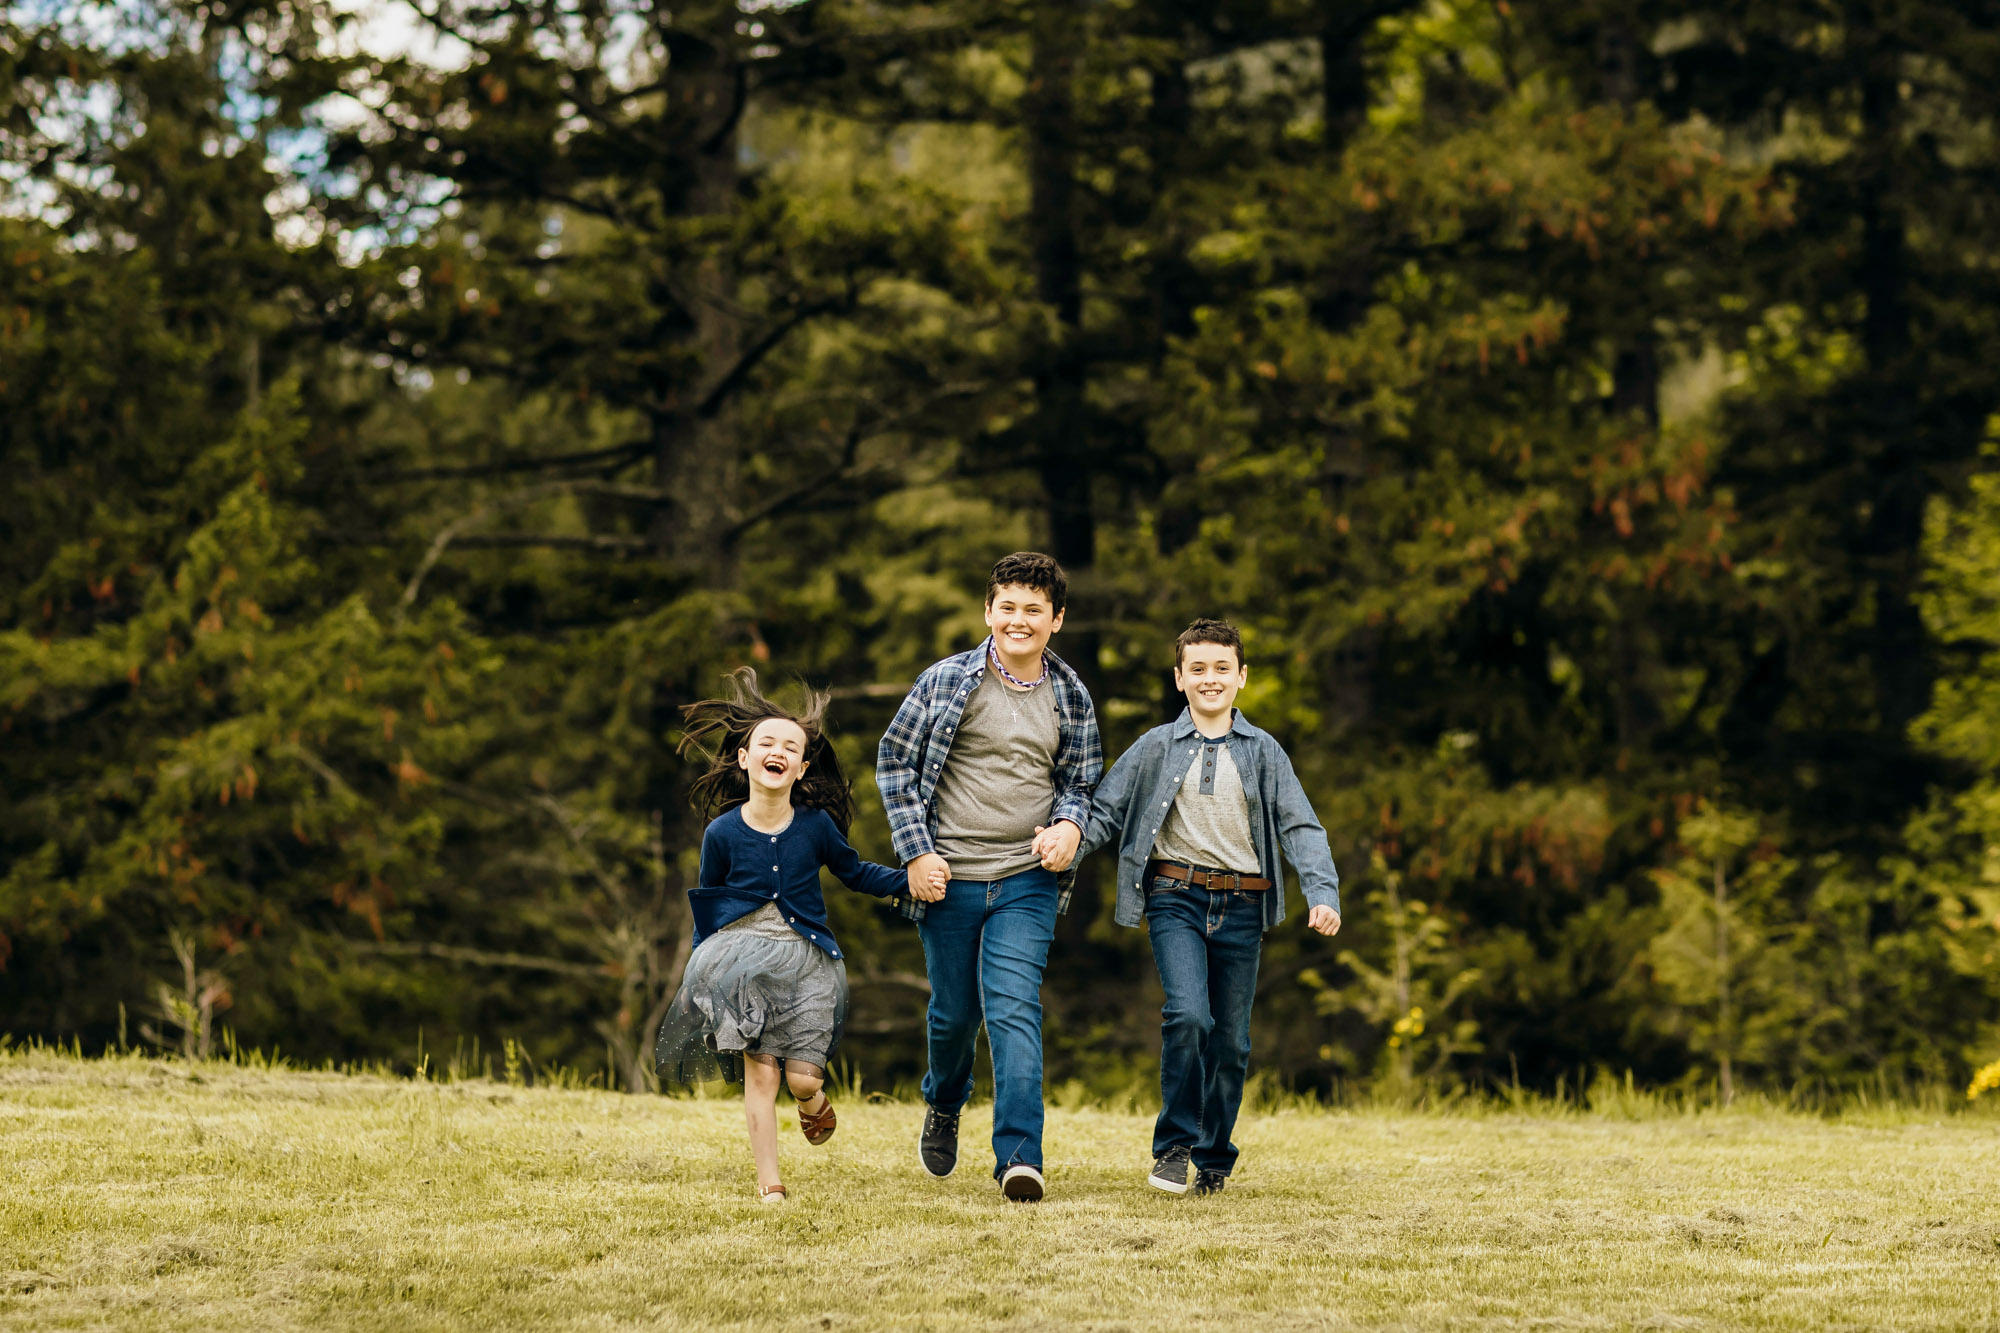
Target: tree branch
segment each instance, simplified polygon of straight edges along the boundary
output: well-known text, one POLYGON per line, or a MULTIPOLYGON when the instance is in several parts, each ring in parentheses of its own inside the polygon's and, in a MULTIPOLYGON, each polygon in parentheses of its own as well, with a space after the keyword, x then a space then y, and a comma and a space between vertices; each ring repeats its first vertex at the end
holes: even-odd
POLYGON ((608 552, 622 554, 645 554, 657 550, 656 544, 648 538, 616 535, 514 534, 485 534, 457 538, 452 545, 467 549, 549 548, 608 552))
POLYGON ((875 699, 900 697, 908 692, 911 686, 905 682, 877 682, 850 686, 836 687, 828 691, 829 696, 835 699, 875 699))
POLYGON ((651 440, 637 440, 601 449, 567 454, 473 465, 417 468, 363 476, 363 481, 385 484, 391 483, 485 477, 518 472, 556 469, 639 457, 651 448, 651 440))
POLYGON ((560 803, 554 797, 542 795, 530 799, 529 803, 547 815, 560 829, 576 851, 584 860, 592 877, 613 901, 623 899, 625 891, 623 884, 614 882, 586 841, 583 834, 560 803))
POLYGON ((813 318, 840 308, 849 303, 847 298, 815 301, 797 308, 753 342, 705 395, 696 409, 697 415, 705 419, 715 416, 727 399, 766 355, 796 328, 813 318))
MULTIPOLYGON (((587 549, 628 551, 652 549, 652 544, 643 538, 599 535, 555 535, 489 534, 477 537, 467 535, 467 531, 500 510, 517 507, 556 495, 574 493, 592 483, 555 481, 525 488, 511 494, 490 499, 438 532, 398 602, 393 623, 401 624, 431 569, 453 543, 474 547, 564 546, 587 549)), ((663 493, 644 491, 649 499, 655 499, 663 493)), ((610 488, 614 490, 639 490, 643 488, 610 488)))
POLYGON ((357 952, 397 956, 421 956, 485 966, 544 972, 600 979, 612 975, 610 968, 605 965, 584 964, 511 952, 496 952, 432 942, 365 941, 339 936, 340 943, 357 952))
POLYGON ((843 441, 838 462, 821 475, 770 500, 732 524, 723 535, 725 541, 735 541, 756 524, 793 508, 821 491, 852 468, 861 442, 892 432, 948 398, 969 396, 986 387, 978 382, 962 382, 946 385, 906 411, 865 424, 857 421, 843 441))
POLYGON ((303 763, 318 775, 336 792, 358 802, 363 800, 343 778, 312 751, 296 743, 286 742, 272 746, 272 753, 293 757, 303 763))
POLYGON ((925 976, 901 970, 882 972, 870 971, 857 974, 853 979, 856 984, 867 985, 898 985, 908 987, 927 994, 931 992, 931 985, 925 976))

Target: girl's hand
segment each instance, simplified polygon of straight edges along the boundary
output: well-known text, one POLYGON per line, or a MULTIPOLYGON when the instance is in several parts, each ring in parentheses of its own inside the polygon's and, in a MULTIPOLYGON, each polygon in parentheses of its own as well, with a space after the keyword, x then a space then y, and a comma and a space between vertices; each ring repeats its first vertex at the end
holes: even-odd
POLYGON ((928 853, 913 860, 906 868, 909 894, 916 900, 922 902, 936 902, 945 898, 945 887, 950 878, 949 864, 937 853, 928 853))
POLYGON ((1337 933, 1341 924, 1341 917, 1333 908, 1323 905, 1311 907, 1307 922, 1308 926, 1322 935, 1331 936, 1337 933))

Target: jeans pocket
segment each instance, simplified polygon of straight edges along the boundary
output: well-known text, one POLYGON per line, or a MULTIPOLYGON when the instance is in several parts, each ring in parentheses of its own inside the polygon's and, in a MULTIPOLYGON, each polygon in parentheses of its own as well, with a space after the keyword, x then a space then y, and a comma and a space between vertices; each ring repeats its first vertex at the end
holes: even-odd
POLYGON ((1148 893, 1155 893, 1175 891, 1185 886, 1183 882, 1164 875, 1153 877, 1148 893))

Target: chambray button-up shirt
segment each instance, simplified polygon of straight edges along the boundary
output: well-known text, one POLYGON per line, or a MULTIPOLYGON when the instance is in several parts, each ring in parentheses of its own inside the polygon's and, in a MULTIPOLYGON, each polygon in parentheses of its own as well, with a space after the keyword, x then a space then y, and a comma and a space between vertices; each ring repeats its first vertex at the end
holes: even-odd
MULTIPOLYGON (((895 854, 903 864, 934 851, 938 817, 935 794, 968 698, 984 677, 991 637, 974 649, 939 661, 920 675, 883 736, 877 751, 876 782, 890 823, 895 854)), ((1052 778, 1055 796, 1050 823, 1066 819, 1087 830, 1092 793, 1103 770, 1102 744, 1089 693, 1073 670, 1053 653, 1047 654, 1050 688, 1058 719, 1058 742, 1052 778)), ((1074 864, 1059 876, 1059 911, 1067 911, 1074 882, 1074 864)), ((906 897, 900 904, 905 916, 921 921, 925 903, 906 897)))
MULTIPOLYGON (((1293 866, 1308 906, 1325 905, 1339 911, 1339 878, 1325 833, 1282 746, 1235 709, 1227 740, 1244 789, 1252 833, 1263 872, 1274 884, 1264 896, 1265 927, 1276 925, 1285 917, 1284 861, 1293 866)), ((1144 867, 1197 749, 1206 741, 1196 729, 1188 709, 1175 722, 1149 730, 1119 759, 1096 790, 1078 858, 1115 840, 1119 846, 1119 864, 1115 920, 1135 928, 1143 923, 1145 906, 1144 867)))

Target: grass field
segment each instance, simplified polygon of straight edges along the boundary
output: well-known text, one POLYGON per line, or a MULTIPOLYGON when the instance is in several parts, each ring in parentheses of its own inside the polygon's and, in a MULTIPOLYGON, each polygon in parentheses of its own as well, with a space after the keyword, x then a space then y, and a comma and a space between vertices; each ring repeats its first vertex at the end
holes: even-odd
POLYGON ((820 1150, 789 1133, 781 1150, 792 1204, 756 1205, 738 1105, 467 1082, 444 1084, 126 1058, 87 1060, 19 1050, 0 1056, 0 1328, 334 1328, 348 1329, 709 1327, 1468 1328, 1997 1328, 2000 1317, 2000 1119, 1880 1109, 1826 1118, 1771 1113, 1282 1112, 1246 1118, 1238 1178, 1217 1199, 1169 1198, 1144 1188, 1150 1120, 1092 1109, 1050 1112, 1050 1200, 1037 1207, 1005 1204, 985 1174, 983 1108, 966 1115, 967 1161, 949 1181, 928 1180, 914 1163, 914 1106, 843 1104, 840 1132, 820 1150))

